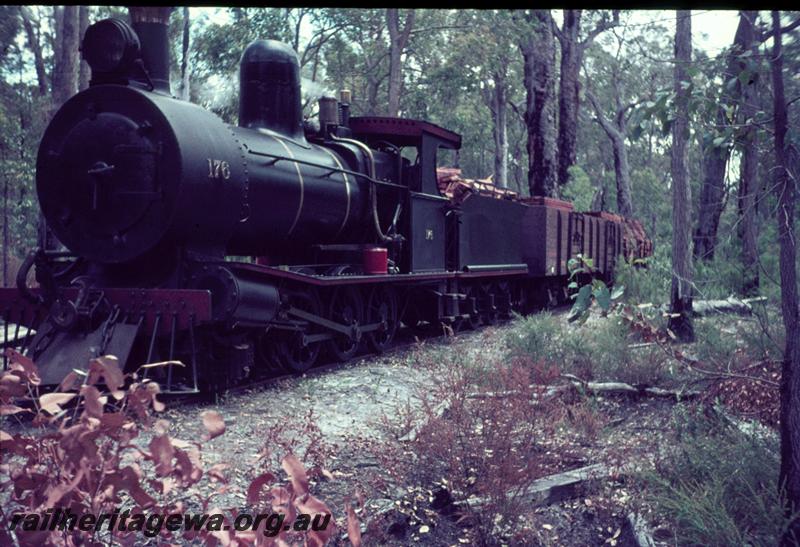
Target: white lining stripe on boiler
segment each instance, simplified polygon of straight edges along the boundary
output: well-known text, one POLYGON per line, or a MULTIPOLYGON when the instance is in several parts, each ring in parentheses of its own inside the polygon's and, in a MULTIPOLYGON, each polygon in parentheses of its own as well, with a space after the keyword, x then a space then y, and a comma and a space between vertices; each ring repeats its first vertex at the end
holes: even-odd
MULTIPOLYGON (((300 199, 298 209, 293 223, 287 233, 287 236, 291 235, 297 224, 303 207, 304 199, 304 184, 303 177, 297 162, 292 162, 297 173, 300 186, 300 199)), ((273 136, 277 142, 281 144, 291 159, 294 159, 294 155, 290 149, 282 139, 273 136)))
POLYGON ((347 173, 345 172, 341 163, 336 155, 331 151, 325 148, 319 147, 323 150, 333 159, 340 170, 342 170, 345 186, 347 199, 346 212, 342 223, 335 237, 338 237, 344 228, 349 218, 351 203, 351 193, 349 181, 347 173))

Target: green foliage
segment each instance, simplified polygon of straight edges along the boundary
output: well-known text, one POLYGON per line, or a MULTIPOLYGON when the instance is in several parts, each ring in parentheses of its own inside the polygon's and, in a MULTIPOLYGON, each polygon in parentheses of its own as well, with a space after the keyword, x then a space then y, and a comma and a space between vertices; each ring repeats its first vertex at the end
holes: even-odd
POLYGON ((638 260, 631 263, 620 259, 615 266, 615 277, 616 283, 625 286, 624 300, 633 305, 650 304, 657 306, 668 302, 670 286, 670 263, 669 248, 664 246, 656 246, 654 255, 644 260, 638 260))
POLYGON ((563 372, 568 372, 587 380, 628 382, 634 384, 656 384, 669 376, 666 357, 658 347, 630 348, 633 341, 627 324, 615 315, 580 327, 570 325, 560 318, 545 312, 529 316, 521 320, 507 335, 506 343, 511 357, 527 357, 533 362, 541 362, 558 367, 563 372))
POLYGON ((618 285, 611 291, 603 281, 596 278, 592 278, 593 262, 592 258, 585 258, 579 253, 577 257, 569 260, 567 266, 570 273, 568 289, 578 291, 570 296, 575 301, 569 315, 569 322, 576 321, 582 324, 588 319, 592 303, 596 302, 604 315, 612 309, 612 300, 616 300, 621 297, 624 291, 624 286, 618 285), (581 286, 579 282, 580 279, 589 279, 590 281, 581 286))
POLYGON ((739 545, 776 545, 788 523, 778 491, 779 447, 777 438, 774 434, 757 430, 745 432, 713 416, 709 418, 699 411, 688 411, 683 407, 678 407, 675 417, 678 442, 657 468, 657 472, 646 475, 649 496, 661 513, 672 523, 675 544, 716 546, 739 545))
POLYGON ((506 343, 512 354, 529 356, 535 361, 542 359, 549 359, 557 362, 561 360, 563 356, 561 339, 563 332, 563 328, 558 319, 548 312, 541 312, 521 319, 518 326, 509 333, 506 339, 506 343))
POLYGON ((586 211, 590 210, 596 189, 592 184, 588 175, 580 166, 575 165, 569 168, 569 182, 562 188, 561 195, 563 199, 573 202, 575 210, 580 211, 586 211))

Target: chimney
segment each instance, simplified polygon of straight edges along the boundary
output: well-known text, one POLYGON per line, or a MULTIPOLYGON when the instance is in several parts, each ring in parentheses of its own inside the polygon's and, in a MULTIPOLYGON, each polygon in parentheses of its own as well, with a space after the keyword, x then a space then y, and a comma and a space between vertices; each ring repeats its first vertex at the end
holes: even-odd
POLYGON ((170 95, 169 68, 169 43, 168 36, 169 20, 173 7, 148 6, 140 7, 129 6, 129 12, 132 26, 139 38, 141 45, 141 55, 144 66, 155 89, 170 95))

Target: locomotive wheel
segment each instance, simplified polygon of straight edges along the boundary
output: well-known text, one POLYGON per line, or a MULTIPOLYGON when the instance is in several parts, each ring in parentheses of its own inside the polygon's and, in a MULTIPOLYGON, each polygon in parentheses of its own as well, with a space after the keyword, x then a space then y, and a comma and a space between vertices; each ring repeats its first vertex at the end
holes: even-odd
POLYGON ((257 337, 255 342, 256 364, 262 371, 269 372, 283 372, 283 365, 278 350, 281 341, 280 334, 273 330, 257 337))
POLYGON ((396 295, 393 290, 384 286, 376 286, 370 291, 366 312, 366 322, 369 324, 381 322, 382 326, 379 330, 368 332, 366 336, 369 347, 377 353, 382 353, 390 346, 395 336, 398 326, 398 308, 396 295))
POLYGON ((474 330, 480 327, 482 323, 482 319, 480 311, 480 307, 481 297, 480 292, 476 286, 472 286, 467 292, 467 300, 474 299, 475 313, 470 313, 470 317, 466 321, 466 326, 471 329, 474 330))
MULTIPOLYGON (((357 289, 350 287, 339 287, 333 293, 330 300, 328 318, 333 321, 350 326, 355 326, 363 324, 364 311, 363 300, 357 289)), ((342 361, 352 358, 358 351, 360 344, 360 336, 352 337, 337 333, 333 339, 325 342, 326 347, 334 359, 342 361)))
MULTIPOLYGON (((320 342, 306 343, 304 339, 306 334, 311 334, 319 329, 315 326, 310 324, 306 331, 286 331, 278 334, 274 351, 275 356, 281 367, 285 372, 302 373, 313 367, 320 353, 320 342)), ((294 295, 290 300, 292 306, 319 316, 321 308, 319 297, 316 291, 307 289, 305 293, 294 295)))

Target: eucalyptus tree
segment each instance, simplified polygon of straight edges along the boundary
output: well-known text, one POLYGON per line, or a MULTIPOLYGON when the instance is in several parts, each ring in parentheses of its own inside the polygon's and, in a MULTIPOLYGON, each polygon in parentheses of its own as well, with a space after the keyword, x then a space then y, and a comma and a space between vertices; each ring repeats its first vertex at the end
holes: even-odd
POLYGON ((558 196, 557 175, 555 81, 555 64, 554 23, 549 10, 525 10, 517 18, 520 35, 518 46, 524 60, 524 84, 526 91, 525 121, 528 135, 528 182, 531 196, 558 196))
POLYGON ((742 249, 745 295, 758 286, 758 276, 755 219, 755 193, 757 174, 756 128, 752 123, 758 109, 758 55, 754 24, 757 11, 742 11, 733 44, 723 57, 722 80, 716 87, 711 80, 706 88, 712 91, 698 110, 700 115, 710 119, 702 133, 703 179, 697 207, 698 221, 694 236, 693 256, 697 259, 708 261, 714 259, 717 242, 717 232, 727 193, 725 181, 728 163, 735 147, 741 151, 741 172, 738 203, 742 249))
POLYGON ((599 16, 590 30, 584 36, 581 28, 585 10, 573 10, 565 9, 562 13, 563 21, 561 27, 554 25, 554 31, 561 47, 558 107, 558 184, 562 186, 569 182, 569 170, 576 162, 576 149, 578 129, 578 115, 580 103, 580 71, 585 50, 593 41, 601 33, 619 24, 619 10, 613 10, 611 14, 605 11, 594 10, 589 13, 590 17, 594 15, 599 16))
POLYGON ((691 206, 691 197, 687 159, 687 146, 689 138, 689 104, 690 94, 688 88, 689 79, 688 70, 692 54, 691 31, 691 12, 687 10, 677 10, 675 40, 674 88, 676 112, 672 127, 671 169, 673 214, 672 263, 671 314, 669 325, 673 333, 682 341, 694 341, 694 333, 691 320, 692 304, 692 270, 690 246, 691 206))
MULTIPOLYGON (((788 119, 783 70, 783 35, 786 30, 782 26, 780 11, 772 11, 772 40, 771 70, 773 89, 773 114, 775 169, 775 189, 778 199, 777 215, 781 290, 781 307, 785 332, 785 343, 782 367, 780 393, 780 421, 781 453, 780 486, 785 489, 787 514, 793 515, 800 505, 800 304, 798 298, 797 273, 797 247, 794 220, 796 205, 796 173, 792 173, 789 161, 789 150, 792 145, 787 139, 788 129, 788 119)), ((795 517, 782 540, 782 545, 796 545, 800 537, 800 521, 795 517)), ((792 24, 796 27, 800 22, 799 18, 792 24)))
POLYGON ((381 90, 385 88, 390 73, 389 62, 390 49, 387 40, 386 15, 385 10, 376 8, 362 9, 350 9, 328 8, 323 11, 322 18, 339 28, 339 33, 323 49, 323 54, 327 64, 328 79, 351 83, 350 88, 353 93, 353 109, 356 114, 376 115, 383 110, 381 106, 381 90), (344 45, 349 52, 346 56, 349 62, 337 63, 335 57, 341 55, 336 49, 344 45))
POLYGON ((400 10, 396 8, 386 8, 386 15, 387 29, 389 37, 389 71, 386 116, 396 117, 400 109, 400 103, 403 86, 403 54, 408 44, 414 24, 416 10, 412 8, 405 11, 404 23, 400 23, 400 10))
POLYGON ((52 78, 53 109, 57 109, 69 98, 77 92, 79 72, 80 12, 79 6, 68 5, 63 7, 55 6, 54 10, 56 33, 56 53, 52 78))

